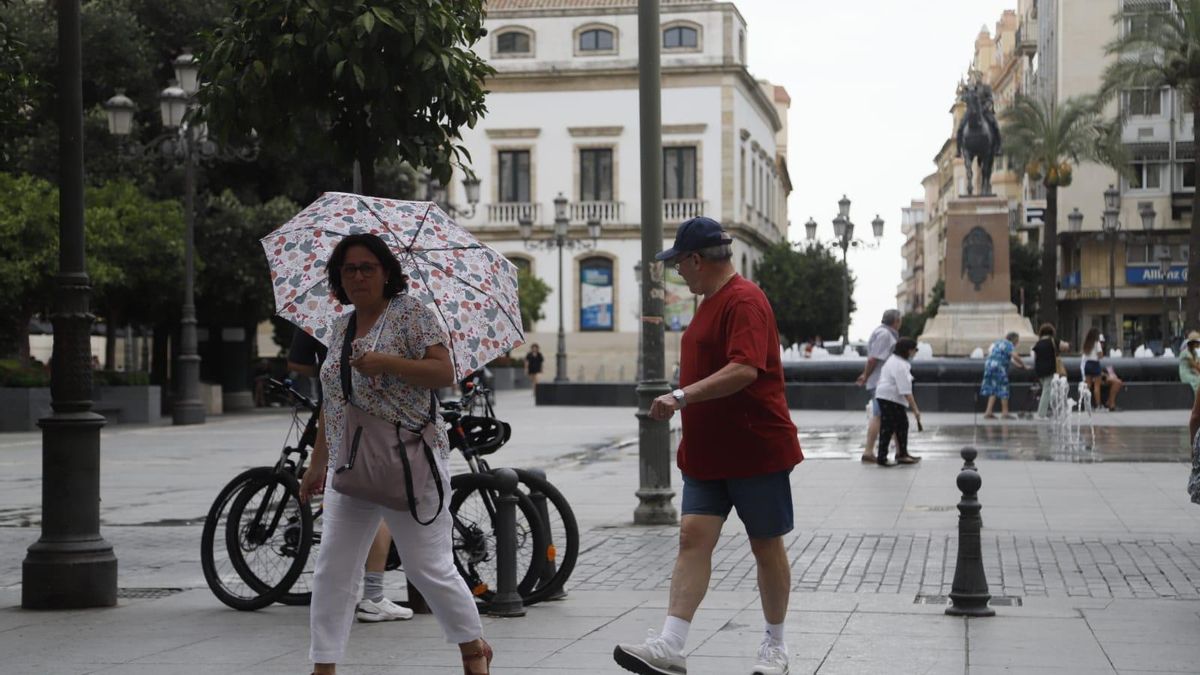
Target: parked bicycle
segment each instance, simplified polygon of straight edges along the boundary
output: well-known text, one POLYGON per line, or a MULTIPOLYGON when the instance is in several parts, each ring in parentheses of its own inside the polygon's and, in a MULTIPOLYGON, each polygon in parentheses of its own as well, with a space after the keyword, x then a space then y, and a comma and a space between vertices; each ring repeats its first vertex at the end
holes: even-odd
MULTIPOLYGON (((319 498, 307 504, 300 503, 298 485, 317 434, 318 406, 287 383, 269 380, 271 392, 285 396, 292 403, 292 425, 276 465, 252 468, 238 475, 222 489, 209 512, 202 535, 201 558, 206 581, 220 601, 238 610, 256 610, 277 601, 286 604, 307 604, 311 597, 311 575, 319 548, 322 507, 319 498), (305 412, 309 419, 300 423, 305 412)), ((480 423, 464 420, 451 409, 442 414, 456 420, 449 430, 452 446, 462 451, 473 471, 451 477, 451 507, 456 566, 476 596, 485 603, 493 596, 496 588, 495 482, 486 464, 469 459, 474 444, 483 442, 480 423)), ((530 602, 558 595, 573 565, 578 545, 578 533, 572 512, 556 489, 535 479, 525 483, 547 492, 518 493, 516 539, 518 558, 518 593, 530 602), (555 564, 557 550, 550 542, 551 533, 568 543, 569 564, 555 564), (553 505, 553 512, 541 505, 540 493, 553 505)), ((495 452, 509 437, 508 425, 501 423, 504 433, 502 440, 491 439, 487 452, 495 452)), ((389 570, 401 564, 393 548, 389 570)), ((497 420, 489 419, 489 428, 498 429, 497 420)))

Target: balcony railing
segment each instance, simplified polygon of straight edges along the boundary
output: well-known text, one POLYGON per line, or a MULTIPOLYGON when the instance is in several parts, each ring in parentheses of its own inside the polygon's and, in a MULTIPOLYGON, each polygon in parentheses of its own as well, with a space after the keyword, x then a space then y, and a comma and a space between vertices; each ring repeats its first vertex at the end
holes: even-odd
POLYGON ((515 225, 523 220, 527 220, 537 223, 539 213, 539 204, 528 202, 507 202, 503 203, 487 204, 487 216, 489 224, 515 225))
POLYGON ((614 224, 622 222, 623 203, 614 201, 584 201, 570 204, 570 221, 575 224, 584 223, 595 220, 605 224, 614 224))
POLYGON ((663 204, 663 215, 664 223, 669 226, 705 214, 706 202, 700 199, 664 199, 663 204))

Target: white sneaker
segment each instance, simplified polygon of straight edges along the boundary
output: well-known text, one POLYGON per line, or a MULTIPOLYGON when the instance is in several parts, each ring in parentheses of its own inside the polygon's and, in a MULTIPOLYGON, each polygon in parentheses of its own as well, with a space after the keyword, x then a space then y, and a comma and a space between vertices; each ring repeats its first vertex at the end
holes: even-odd
POLYGON ((397 604, 384 597, 380 601, 376 602, 365 598, 357 604, 355 615, 359 622, 377 622, 401 620, 408 620, 414 617, 414 611, 397 604))
POLYGON ((642 675, 686 675, 687 671, 685 657, 668 646, 665 641, 651 629, 644 643, 639 645, 619 644, 614 650, 613 656, 616 663, 628 671, 642 675))
POLYGON ((779 646, 771 644, 768 639, 764 639, 759 649, 756 665, 752 671, 753 675, 785 675, 789 674, 788 655, 786 646, 779 646))

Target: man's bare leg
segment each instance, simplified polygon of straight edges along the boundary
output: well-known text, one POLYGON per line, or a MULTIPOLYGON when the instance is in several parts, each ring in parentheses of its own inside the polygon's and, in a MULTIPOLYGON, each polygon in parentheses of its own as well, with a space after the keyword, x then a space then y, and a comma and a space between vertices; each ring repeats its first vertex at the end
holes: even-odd
POLYGON ((685 514, 681 520, 680 544, 671 583, 668 615, 691 623, 695 613, 706 594, 711 575, 712 553, 719 538, 725 518, 709 515, 685 514))
POLYGON ((789 601, 791 572, 786 550, 782 536, 766 539, 750 538, 751 547, 757 563, 757 575, 761 601, 765 620, 769 624, 782 624, 785 620, 789 601))
POLYGON ((863 461, 869 461, 874 462, 877 454, 877 443, 881 425, 881 420, 880 416, 872 414, 868 423, 867 438, 862 457, 863 461))

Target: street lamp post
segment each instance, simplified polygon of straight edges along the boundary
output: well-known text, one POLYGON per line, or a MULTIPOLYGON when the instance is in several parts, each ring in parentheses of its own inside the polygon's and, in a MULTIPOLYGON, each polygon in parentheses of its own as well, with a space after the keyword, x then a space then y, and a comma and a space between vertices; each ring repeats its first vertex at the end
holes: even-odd
MULTIPOLYGON (((833 219, 834 239, 825 243, 841 249, 843 261, 842 280, 842 311, 841 316, 844 322, 843 341, 843 355, 848 347, 849 317, 849 286, 848 251, 852 248, 874 249, 879 247, 883 233, 884 221, 878 214, 871 222, 874 240, 870 242, 854 238, 855 225, 849 218, 851 201, 844 195, 838 202, 838 215, 833 219)), ((817 242, 817 222, 811 218, 805 224, 807 241, 817 242)))
POLYGON ((421 180, 425 186, 425 199, 435 203, 452 218, 461 218, 468 219, 474 217, 480 197, 480 187, 481 181, 473 173, 469 171, 462 181, 468 204, 466 208, 460 207, 449 201, 449 192, 446 186, 435 181, 429 173, 423 173, 421 180))
POLYGON ((1105 207, 1102 218, 1102 227, 1106 237, 1109 241, 1109 259, 1110 339, 1110 344, 1117 348, 1122 347, 1122 332, 1117 323, 1115 296, 1115 253, 1118 236, 1121 226, 1119 219, 1120 192, 1111 184, 1108 189, 1103 192, 1105 207))
POLYGON ((527 249, 557 249, 558 263, 558 324, 555 383, 564 383, 569 381, 567 374, 567 357, 564 318, 563 249, 591 250, 596 246, 601 230, 601 222, 597 219, 588 220, 587 225, 589 240, 573 239, 570 235, 570 222, 568 216, 568 199, 560 192, 554 200, 555 213, 554 233, 551 238, 540 240, 533 240, 533 222, 524 218, 519 224, 521 236, 527 249))
MULTIPOLYGON (((201 359, 198 353, 197 324, 194 287, 195 275, 195 217, 196 171, 200 158, 253 159, 254 149, 235 151, 222 150, 207 138, 204 125, 197 125, 193 117, 195 111, 194 98, 200 87, 198 64, 190 51, 186 50, 172 62, 176 78, 159 95, 161 119, 165 133, 143 146, 144 151, 160 151, 182 163, 184 170, 185 262, 184 294, 181 311, 180 346, 176 372, 176 396, 172 406, 172 420, 175 425, 203 424, 206 416, 205 405, 201 398, 199 378, 201 359)), ((123 138, 130 134, 136 105, 118 89, 116 94, 105 103, 110 133, 123 138)))
POLYGON ((106 420, 92 410, 92 378, 90 340, 90 283, 85 266, 82 71, 79 0, 57 2, 59 74, 58 96, 59 126, 59 271, 55 279, 54 306, 51 318, 54 328, 51 368, 51 415, 38 421, 42 431, 42 494, 40 539, 29 547, 22 566, 21 606, 26 609, 63 609, 112 606, 117 604, 117 561, 112 546, 100 535, 100 430, 106 420))

